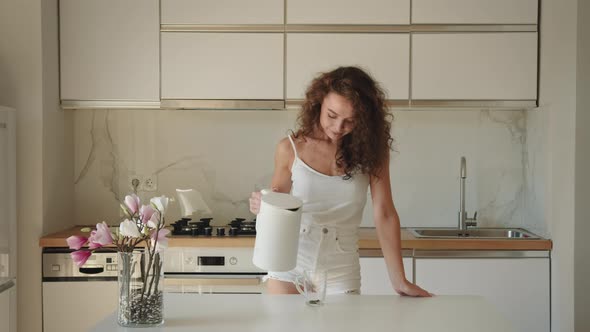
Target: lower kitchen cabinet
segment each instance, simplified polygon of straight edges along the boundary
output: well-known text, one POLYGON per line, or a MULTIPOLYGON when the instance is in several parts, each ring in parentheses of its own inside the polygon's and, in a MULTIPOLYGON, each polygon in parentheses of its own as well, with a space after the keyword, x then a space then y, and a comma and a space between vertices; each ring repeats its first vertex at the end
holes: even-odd
POLYGON ((516 331, 531 332, 550 332, 550 263, 548 257, 538 258, 425 258, 416 257, 415 262, 415 271, 416 283, 425 289, 435 294, 442 295, 480 295, 496 305, 497 309, 514 324, 516 331))
POLYGON ((43 332, 73 332, 88 331, 100 321, 114 312, 117 308, 118 294, 117 281, 77 281, 73 282, 43 282, 43 332))
MULTIPOLYGON (((16 294, 14 294, 15 290, 15 285, 10 289, 0 290, 0 331, 5 332, 15 332, 16 330, 15 300, 16 294)), ((0 286, 2 285, 0 282, 0 286)))
MULTIPOLYGON (((368 295, 380 295, 395 294, 390 282, 385 261, 383 257, 360 257, 361 273, 361 294, 368 295)), ((403 261, 406 278, 410 281, 412 281, 412 270, 413 270, 411 257, 404 257, 403 261)))

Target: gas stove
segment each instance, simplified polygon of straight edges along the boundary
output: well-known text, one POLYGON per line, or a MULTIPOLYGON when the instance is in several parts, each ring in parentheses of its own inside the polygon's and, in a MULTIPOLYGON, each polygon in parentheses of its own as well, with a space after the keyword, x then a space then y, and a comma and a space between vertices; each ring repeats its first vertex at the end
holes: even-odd
POLYGON ((197 221, 194 221, 190 218, 183 218, 171 224, 173 226, 172 235, 185 235, 197 237, 197 236, 208 237, 241 236, 249 236, 251 237, 256 235, 256 220, 248 221, 244 218, 235 218, 225 226, 212 226, 210 225, 213 218, 202 218, 197 221))

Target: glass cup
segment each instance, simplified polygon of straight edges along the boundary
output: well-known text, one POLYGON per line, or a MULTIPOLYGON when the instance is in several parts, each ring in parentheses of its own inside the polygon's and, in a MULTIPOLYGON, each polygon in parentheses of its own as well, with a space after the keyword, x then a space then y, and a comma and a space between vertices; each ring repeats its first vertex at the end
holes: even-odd
POLYGON ((307 305, 314 306, 319 306, 323 305, 325 301, 327 282, 327 271, 323 270, 305 270, 302 274, 296 277, 295 285, 300 294, 304 295, 307 305))

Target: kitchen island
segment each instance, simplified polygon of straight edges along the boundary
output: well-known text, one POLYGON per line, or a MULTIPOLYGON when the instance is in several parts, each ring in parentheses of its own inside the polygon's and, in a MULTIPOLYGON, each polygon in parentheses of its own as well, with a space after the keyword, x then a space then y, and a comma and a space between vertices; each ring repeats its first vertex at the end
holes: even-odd
MULTIPOLYGON (((325 331, 330 332, 366 331, 377 332, 428 332, 433 331, 448 332, 476 331, 483 332, 502 331, 506 332, 515 330, 499 312, 494 307, 480 296, 436 296, 432 298, 415 298, 395 296, 359 295, 338 295, 328 296, 325 305, 320 307, 310 307, 305 304, 303 296, 293 295, 208 295, 165 293, 165 322, 162 326, 142 329, 146 332, 222 331, 293 332, 325 331)), ((97 332, 133 330, 119 326, 116 322, 116 313, 112 313, 97 324, 91 331, 97 332)))

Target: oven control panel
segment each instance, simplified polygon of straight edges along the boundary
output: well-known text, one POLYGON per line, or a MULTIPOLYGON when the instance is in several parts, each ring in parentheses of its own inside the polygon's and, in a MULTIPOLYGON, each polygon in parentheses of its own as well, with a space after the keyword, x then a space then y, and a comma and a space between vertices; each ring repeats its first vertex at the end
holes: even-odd
POLYGON ((96 278, 117 277, 118 273, 117 260, 117 253, 113 252, 94 252, 83 266, 79 267, 73 262, 69 252, 48 252, 43 252, 43 278, 47 280, 59 278, 88 278, 92 279, 96 278))
POLYGON ((166 249, 164 263, 164 269, 165 273, 256 273, 267 272, 255 266, 252 262, 253 252, 253 248, 218 247, 216 248, 173 248, 166 249))

